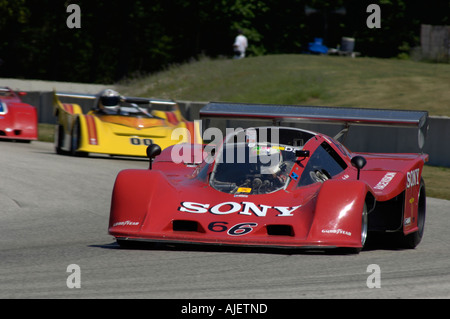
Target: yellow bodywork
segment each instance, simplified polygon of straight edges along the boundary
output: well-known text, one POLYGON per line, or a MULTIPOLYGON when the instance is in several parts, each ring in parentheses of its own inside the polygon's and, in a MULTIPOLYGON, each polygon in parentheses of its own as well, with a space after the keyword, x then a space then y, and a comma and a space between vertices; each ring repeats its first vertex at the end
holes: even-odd
POLYGON ((72 154, 101 153, 105 154, 129 156, 146 156, 146 147, 151 144, 157 144, 163 149, 178 143, 202 143, 199 122, 190 122, 183 117, 177 106, 171 112, 152 110, 151 114, 153 118, 146 116, 108 115, 93 111, 83 114, 82 108, 77 104, 62 103, 54 93, 53 103, 54 107, 54 113, 58 120, 55 136, 55 145, 58 152, 68 152, 72 154))

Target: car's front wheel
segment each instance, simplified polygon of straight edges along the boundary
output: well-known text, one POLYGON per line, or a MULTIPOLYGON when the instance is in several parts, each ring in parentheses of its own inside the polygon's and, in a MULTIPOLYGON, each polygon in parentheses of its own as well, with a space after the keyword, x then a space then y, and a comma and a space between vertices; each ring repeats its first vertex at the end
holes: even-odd
POLYGON ((80 148, 81 137, 82 139, 81 132, 81 126, 79 118, 77 118, 77 119, 74 126, 72 130, 71 138, 71 142, 70 153, 73 156, 86 156, 89 154, 85 152, 78 151, 79 146, 80 148))
POLYGON ((58 124, 55 129, 55 136, 54 141, 55 139, 54 145, 55 143, 55 149, 56 153, 62 155, 66 155, 67 153, 67 152, 63 150, 64 138, 64 128, 62 125, 58 124))
POLYGON ((342 248, 337 251, 342 252, 348 254, 358 254, 364 247, 366 243, 368 235, 368 212, 367 205, 365 202, 364 204, 361 215, 361 229, 360 233, 361 243, 361 247, 355 248, 342 248))
POLYGON ((365 202, 364 205, 362 213, 361 235, 361 244, 362 248, 364 247, 367 240, 368 232, 368 214, 367 205, 365 202))

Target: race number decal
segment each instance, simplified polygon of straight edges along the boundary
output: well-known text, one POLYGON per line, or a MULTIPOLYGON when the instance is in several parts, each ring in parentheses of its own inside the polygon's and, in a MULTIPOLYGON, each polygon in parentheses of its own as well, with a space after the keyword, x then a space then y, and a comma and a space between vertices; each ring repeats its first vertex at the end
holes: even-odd
POLYGON ((131 137, 130 139, 130 143, 133 145, 141 145, 148 146, 153 144, 153 143, 152 139, 146 138, 141 138, 143 139, 136 137, 131 137))
POLYGON ((208 229, 211 231, 216 232, 222 232, 227 231, 227 234, 231 236, 239 236, 247 234, 251 232, 258 224, 253 222, 247 223, 240 223, 235 225, 230 228, 228 228, 228 222, 218 221, 217 222, 213 222, 208 225, 208 229))

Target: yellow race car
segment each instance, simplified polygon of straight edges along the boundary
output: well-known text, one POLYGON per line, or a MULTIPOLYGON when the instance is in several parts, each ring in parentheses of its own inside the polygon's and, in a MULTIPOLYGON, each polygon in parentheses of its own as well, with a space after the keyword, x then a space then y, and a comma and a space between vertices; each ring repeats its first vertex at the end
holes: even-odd
POLYGON ((85 94, 61 93, 54 92, 53 103, 54 114, 57 118, 57 126, 55 132, 55 148, 57 153, 81 156, 91 153, 97 153, 126 156, 146 156, 146 150, 148 146, 154 143, 159 145, 162 149, 178 143, 202 143, 199 122, 190 122, 183 117, 176 103, 172 101, 120 96, 115 90, 107 89, 95 95, 85 94), (79 104, 62 103, 59 99, 63 97, 89 99, 94 101, 93 109, 85 114, 79 104))

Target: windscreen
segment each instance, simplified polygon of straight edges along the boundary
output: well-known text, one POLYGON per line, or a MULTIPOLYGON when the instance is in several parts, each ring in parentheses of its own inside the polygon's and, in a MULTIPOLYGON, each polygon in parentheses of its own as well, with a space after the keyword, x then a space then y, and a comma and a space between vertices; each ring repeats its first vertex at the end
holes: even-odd
POLYGON ((223 192, 233 194, 265 194, 274 192, 282 189, 286 187, 289 180, 289 174, 296 160, 295 151, 301 147, 293 147, 286 145, 276 145, 265 143, 226 143, 222 150, 216 159, 216 164, 210 182, 212 187, 223 192))

